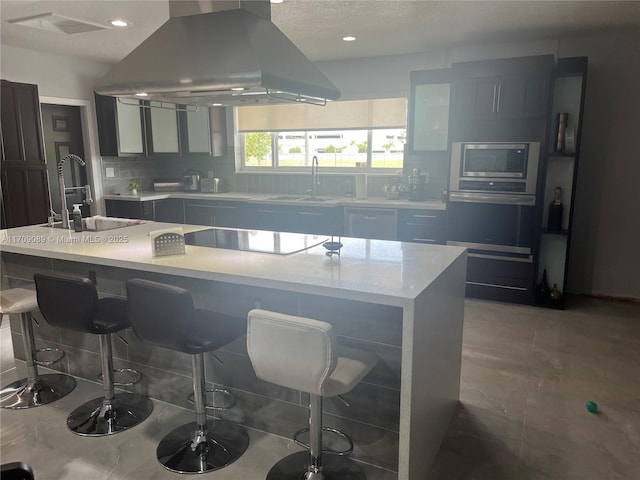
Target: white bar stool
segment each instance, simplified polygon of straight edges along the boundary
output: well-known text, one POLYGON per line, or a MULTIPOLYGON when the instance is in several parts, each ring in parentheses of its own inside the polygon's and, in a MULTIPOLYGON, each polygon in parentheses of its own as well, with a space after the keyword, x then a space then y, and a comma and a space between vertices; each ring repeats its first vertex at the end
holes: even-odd
MULTIPOLYGON (((297 452, 282 459, 273 466, 267 476, 267 480, 324 480, 339 479, 362 480, 366 478, 361 468, 345 455, 351 452, 353 444, 342 432, 322 427, 322 398, 342 395, 353 389, 367 374, 378 360, 371 352, 338 346, 331 324, 308 318, 287 315, 254 308, 248 315, 247 347, 249 356, 257 377, 271 383, 308 393, 310 398, 309 439, 308 452, 297 452), (333 432, 347 438, 352 447, 341 453, 322 449, 322 430, 333 432), (323 453, 335 453, 323 459, 323 453)), ((302 444, 296 438, 300 431, 293 437, 297 444, 302 444)))
MULTIPOLYGON (((13 288, 0 292, 0 312, 2 316, 12 314, 20 314, 23 343, 26 358, 27 376, 4 387, 0 392, 0 407, 12 409, 25 409, 47 404, 65 396, 75 388, 76 382, 73 377, 63 374, 50 374, 38 375, 36 353, 32 322, 32 312, 38 308, 36 292, 33 288, 13 288)), ((40 362, 45 365, 51 362, 40 362)))

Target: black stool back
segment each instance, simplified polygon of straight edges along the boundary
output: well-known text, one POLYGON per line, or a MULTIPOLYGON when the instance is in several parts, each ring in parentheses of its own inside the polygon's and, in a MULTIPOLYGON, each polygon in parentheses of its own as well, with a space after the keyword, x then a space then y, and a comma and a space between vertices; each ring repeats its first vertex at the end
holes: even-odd
POLYGON ((46 321, 53 326, 84 332, 99 333, 94 326, 93 320, 98 310, 98 295, 95 285, 87 278, 82 278, 59 275, 34 274, 37 292, 38 305, 46 321))
POLYGON ((186 335, 191 331, 187 324, 192 323, 195 317, 193 300, 189 291, 178 287, 141 279, 132 279, 127 281, 127 291, 129 306, 129 320, 136 335, 143 341, 172 350, 191 353, 187 346, 189 342, 186 335))

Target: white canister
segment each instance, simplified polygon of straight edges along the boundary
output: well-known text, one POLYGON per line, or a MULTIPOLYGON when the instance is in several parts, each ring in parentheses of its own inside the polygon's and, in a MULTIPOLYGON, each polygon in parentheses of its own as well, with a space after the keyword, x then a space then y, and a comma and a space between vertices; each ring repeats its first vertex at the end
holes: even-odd
POLYGON ((355 195, 356 199, 367 199, 367 177, 366 173, 359 173, 355 175, 355 195))

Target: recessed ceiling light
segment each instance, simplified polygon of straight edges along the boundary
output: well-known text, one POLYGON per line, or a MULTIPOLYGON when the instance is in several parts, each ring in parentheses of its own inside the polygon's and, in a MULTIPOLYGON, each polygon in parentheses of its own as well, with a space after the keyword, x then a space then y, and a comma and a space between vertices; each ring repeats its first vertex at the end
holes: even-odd
POLYGON ((351 42, 356 40, 356 37, 354 36, 346 36, 341 39, 346 42, 351 42))
POLYGON ((145 97, 149 95, 145 92, 139 92, 141 93, 137 93, 134 95, 141 97, 145 97))
POLYGON ((212 103, 211 106, 222 106, 222 103, 212 103))
POLYGON ((274 4, 278 4, 283 3, 284 0, 270 0, 270 3, 274 4))
POLYGON ((125 27, 129 26, 129 23, 121 19, 114 19, 109 22, 112 26, 119 27, 125 27))
POLYGON ((229 90, 236 91, 242 91, 245 89, 242 87, 233 87, 229 90))

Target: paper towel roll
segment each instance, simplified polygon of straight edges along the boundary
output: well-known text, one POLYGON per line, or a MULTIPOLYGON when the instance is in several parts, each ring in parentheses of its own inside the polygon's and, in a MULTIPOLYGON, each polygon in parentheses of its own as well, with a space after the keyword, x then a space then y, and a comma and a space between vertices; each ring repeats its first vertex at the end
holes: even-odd
POLYGON ((359 173, 355 175, 355 193, 356 199, 367 199, 367 177, 366 173, 359 173))

